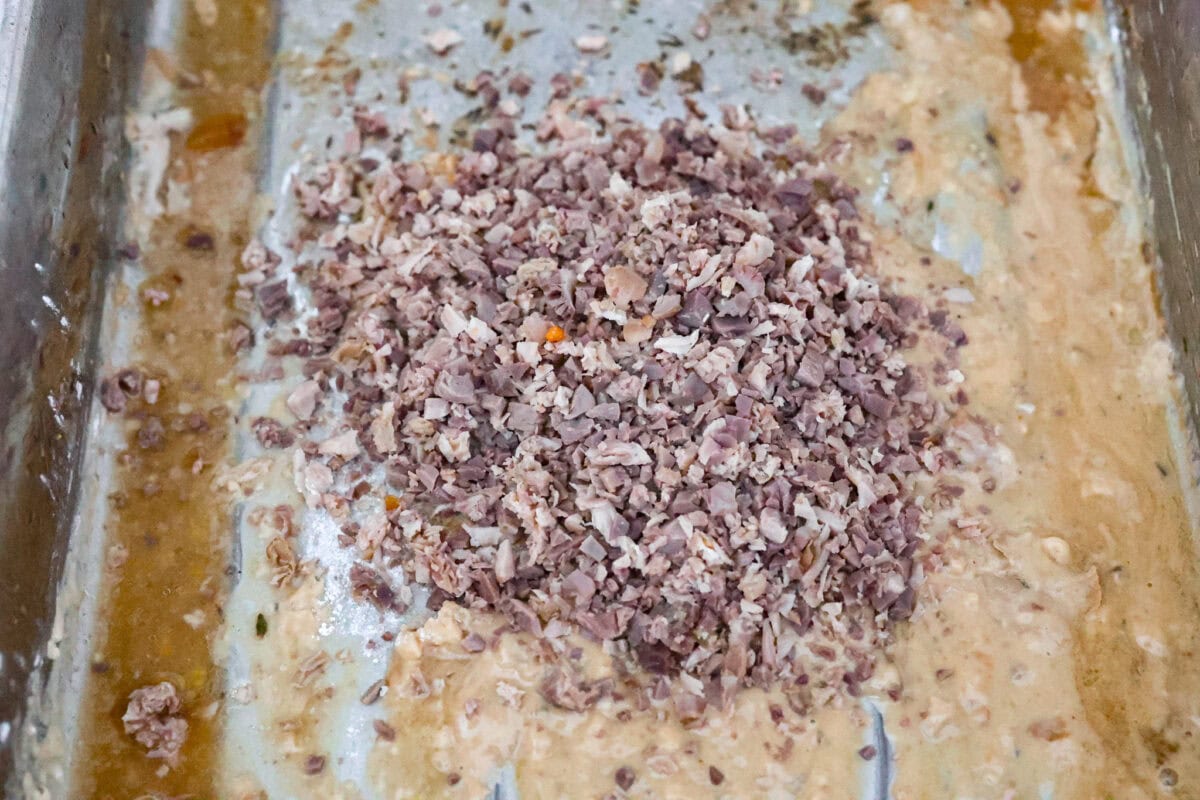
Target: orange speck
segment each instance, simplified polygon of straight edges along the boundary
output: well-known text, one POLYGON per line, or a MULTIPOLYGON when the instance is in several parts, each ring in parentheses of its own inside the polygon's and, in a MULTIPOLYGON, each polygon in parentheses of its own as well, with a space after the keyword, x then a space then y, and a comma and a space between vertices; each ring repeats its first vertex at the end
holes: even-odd
POLYGON ((384 502, 385 510, 389 512, 397 510, 402 505, 399 497, 389 494, 385 496, 384 502))
POLYGON ((553 325, 545 332, 545 341, 552 343, 562 342, 567 337, 564 329, 559 326, 553 325))

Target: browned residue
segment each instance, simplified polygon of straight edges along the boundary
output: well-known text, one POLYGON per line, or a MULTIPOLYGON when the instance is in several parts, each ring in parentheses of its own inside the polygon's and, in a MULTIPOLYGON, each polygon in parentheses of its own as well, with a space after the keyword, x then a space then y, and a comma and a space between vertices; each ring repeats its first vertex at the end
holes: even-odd
POLYGON ((186 140, 187 149, 198 152, 203 152, 240 145, 244 140, 247 129, 247 119, 243 112, 218 112, 200 119, 194 126, 186 140))
POLYGON ((1091 108, 1091 97, 1086 84, 1089 69, 1081 39, 1077 35, 1062 39, 1047 37, 1039 28, 1039 20, 1043 12, 1059 9, 1092 11, 1097 4, 1092 0, 1073 0, 1069 4, 1051 0, 1001 0, 1013 20, 1013 32, 1009 38, 1012 54, 1021 66, 1033 108, 1054 115, 1067 110, 1078 111, 1067 107, 1073 104, 1091 108))
MULTIPOLYGON (((1082 43, 1075 35, 1066 39, 1048 38, 1039 26, 1043 12, 1066 9, 1090 12, 1098 5, 1094 0, 1072 0, 1068 3, 1057 0, 998 0, 1012 18, 1013 30, 1008 40, 1013 57, 1021 66, 1033 109, 1056 116, 1064 112, 1078 112, 1078 104, 1090 109, 1092 104, 1086 81, 1089 69, 1082 43)), ((959 6, 947 11, 944 0, 911 0, 910 4, 918 10, 946 14, 957 14, 959 6)))
MULTIPOLYGON (((125 414, 132 427, 126 450, 117 456, 119 490, 113 495, 107 540, 128 550, 128 560, 114 571, 100 603, 108 619, 107 639, 97 645, 79 755, 78 797, 121 798, 152 796, 216 797, 215 768, 219 738, 217 705, 223 698, 222 674, 214 667, 210 646, 222 616, 232 522, 212 487, 213 466, 226 458, 232 358, 223 334, 235 317, 230 301, 237 257, 249 237, 256 168, 254 120, 269 72, 269 33, 272 21, 270 0, 219 0, 221 26, 203 27, 190 4, 173 65, 162 72, 176 83, 176 102, 192 109, 196 125, 185 141, 173 141, 172 179, 186 182, 193 203, 189 212, 157 220, 147 241, 138 242, 148 277, 137 297, 116 298, 116 305, 142 308, 136 344, 136 365, 163 384, 156 405, 134 400, 125 414), (132 689, 164 679, 178 686, 190 725, 180 764, 159 777, 162 761, 149 759, 122 729, 120 718, 132 689), (161 450, 139 446, 136 430, 159 418, 166 432, 161 450), (161 306, 142 304, 141 295, 151 286, 171 295, 161 306)), ((155 65, 169 56, 157 52, 155 65)))

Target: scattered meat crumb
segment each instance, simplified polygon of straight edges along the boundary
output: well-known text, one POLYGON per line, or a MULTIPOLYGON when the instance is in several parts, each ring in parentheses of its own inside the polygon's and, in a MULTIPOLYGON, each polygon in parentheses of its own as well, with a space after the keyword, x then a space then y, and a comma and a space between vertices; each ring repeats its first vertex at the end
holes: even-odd
POLYGON ((446 54, 453 48, 462 43, 463 37, 456 31, 446 28, 442 28, 425 36, 424 40, 429 49, 437 55, 441 56, 446 54))
POLYGON ((360 701, 363 705, 371 705, 378 701, 385 691, 386 683, 384 679, 379 679, 370 685, 361 696, 360 701))
POLYGON ((294 443, 295 437, 280 421, 269 417, 258 417, 251 424, 251 428, 258 442, 265 448, 284 448, 289 447, 294 443))
POLYGON ((127 561, 129 557, 129 551, 127 547, 120 543, 114 543, 108 548, 106 558, 106 565, 109 569, 116 570, 123 566, 127 561))
POLYGON ((165 429, 161 420, 156 416, 149 416, 142 424, 138 430, 136 438, 139 447, 146 450, 161 450, 165 445, 165 429))
POLYGON ((576 47, 583 53, 596 53, 605 50, 608 46, 608 40, 606 36, 595 34, 578 36, 575 40, 576 47))
POLYGON ((118 385, 115 379, 108 378, 101 381, 99 395, 102 406, 111 413, 120 413, 124 411, 127 399, 125 394, 118 385))
POLYGON ((396 732, 394 728, 382 720, 376 718, 373 722, 373 727, 378 737, 384 741, 391 742, 395 740, 396 736, 396 732))
POLYGON ((182 704, 175 686, 170 682, 164 682, 140 688, 130 694, 128 705, 122 717, 125 732, 147 750, 148 757, 163 759, 172 766, 178 763, 179 755, 187 736, 189 724, 182 716, 182 704))

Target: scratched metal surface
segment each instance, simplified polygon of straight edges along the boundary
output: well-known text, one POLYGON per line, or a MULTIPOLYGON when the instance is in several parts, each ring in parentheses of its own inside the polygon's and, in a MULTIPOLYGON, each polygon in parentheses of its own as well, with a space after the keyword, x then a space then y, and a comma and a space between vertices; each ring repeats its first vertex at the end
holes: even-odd
MULTIPOLYGON (((7 301, 0 312, 0 563, 0 782, 9 798, 25 796, 12 778, 12 748, 30 697, 39 702, 56 591, 78 496, 81 442, 87 425, 97 315, 107 243, 118 228, 124 148, 119 129, 152 15, 169 21, 174 0, 40 0, 0 0, 0 289, 7 301), (97 132, 84 158, 79 145, 88 130, 97 132)), ((809 139, 844 102, 865 72, 887 61, 886 43, 870 28, 845 49, 794 50, 815 28, 847 19, 846 3, 824 3, 789 32, 775 17, 776 4, 726 4, 727 15, 714 15, 713 36, 699 43, 688 32, 705 3, 698 0, 574 3, 563 1, 519 4, 445 2, 442 17, 433 19, 413 0, 279 0, 281 66, 270 99, 262 188, 286 203, 286 173, 304 151, 318 153, 339 124, 331 118, 331 84, 303 67, 324 51, 340 22, 354 23, 340 49, 364 72, 359 96, 380 99, 398 114, 428 106, 445 125, 471 110, 471 101, 437 80, 416 80, 406 107, 397 102, 398 71, 420 65, 460 78, 509 65, 539 76, 580 69, 593 93, 620 91, 629 112, 650 123, 683 109, 669 78, 655 100, 634 93, 634 64, 687 50, 705 65, 705 90, 693 97, 710 114, 722 103, 744 102, 766 123, 795 123, 809 139), (449 58, 433 60, 419 40, 422 34, 439 27, 455 27, 466 40, 449 58), (505 53, 483 30, 484 20, 505 16, 507 32, 539 30, 505 53), (571 40, 581 32, 604 33, 613 44, 605 57, 580 57, 571 40), (829 102, 816 108, 795 89, 807 79, 831 91, 829 102), (778 91, 750 78, 777 68, 788 76, 778 91)), ((1162 267, 1163 304, 1176 339, 1192 409, 1200 409, 1200 197, 1200 3, 1112 0, 1114 29, 1128 45, 1130 111, 1143 144, 1145 176, 1162 267)), ((259 711, 252 706, 229 712, 228 769, 256 773, 275 798, 304 796, 263 758, 259 711)), ((324 734, 343 778, 362 778, 361 718, 350 700, 327 718, 324 734)), ((337 695, 351 699, 383 669, 379 662, 363 662, 334 676, 347 687, 337 695)), ((232 628, 229 683, 237 684, 251 654, 248 633, 232 628)), ((888 758, 880 758, 879 771, 863 776, 867 796, 886 797, 888 758)), ((77 677, 50 684, 67 718, 77 677)), ((251 604, 267 588, 244 580, 230 602, 251 604)), ((305 545, 316 553, 329 526, 318 519, 305 534, 305 545)), ((351 624, 325 634, 351 645, 365 633, 351 624)), ((353 611, 342 596, 325 597, 336 617, 352 621, 353 611)), ((536 92, 524 105, 536 110, 545 96, 536 92)), ((872 731, 885 746, 882 717, 872 731)), ((511 797, 500 781, 495 796, 511 797)), ((86 620, 73 635, 87 637, 86 620)))
POLYGON ((1200 159, 1200 3, 1193 0, 1115 0, 1110 9, 1114 32, 1123 42, 1128 70, 1126 83, 1127 101, 1140 143, 1145 193, 1153 205, 1151 216, 1159 261, 1160 293, 1184 381, 1194 431, 1200 423, 1200 159))
POLYGON ((81 458, 91 402, 102 286, 124 191, 123 110, 131 100, 141 64, 145 5, 143 0, 0 0, 0 539, 0 788, 8 798, 25 796, 15 782, 17 751, 39 735, 19 737, 45 695, 51 664, 45 650, 55 613, 55 603, 82 484, 81 458))

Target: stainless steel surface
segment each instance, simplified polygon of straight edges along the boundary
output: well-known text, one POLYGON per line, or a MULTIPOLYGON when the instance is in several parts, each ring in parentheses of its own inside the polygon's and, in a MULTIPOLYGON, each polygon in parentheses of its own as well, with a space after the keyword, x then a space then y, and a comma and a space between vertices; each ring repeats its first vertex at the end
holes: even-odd
POLYGON ((1141 144, 1148 195, 1153 203, 1152 220, 1160 263, 1161 300, 1175 344, 1193 422, 1200 421, 1200 3, 1195 0, 1123 0, 1116 5, 1116 20, 1125 36, 1128 55, 1128 100, 1141 144))
POLYGON ((0 298, 0 564, 0 783, 14 797, 13 747, 32 679, 37 686, 45 677, 44 645, 53 619, 55 594, 78 487, 76 469, 90 401, 101 278, 119 207, 122 158, 121 116, 139 60, 137 49, 145 6, 133 0, 6 0, 0 8, 0 298))

